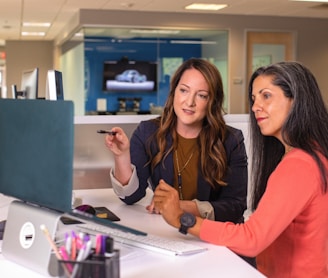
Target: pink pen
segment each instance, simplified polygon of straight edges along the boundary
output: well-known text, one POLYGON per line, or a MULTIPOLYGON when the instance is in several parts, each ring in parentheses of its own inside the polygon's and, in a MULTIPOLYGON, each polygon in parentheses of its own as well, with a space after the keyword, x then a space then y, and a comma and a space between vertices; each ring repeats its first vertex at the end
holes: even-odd
MULTIPOLYGON (((60 249, 61 255, 64 260, 70 260, 70 258, 66 250, 66 247, 65 246, 61 246, 60 249)), ((73 268, 71 264, 69 263, 65 263, 66 266, 70 273, 73 271, 73 268)))
POLYGON ((75 260, 76 258, 77 249, 76 238, 76 233, 75 235, 74 231, 72 231, 72 235, 71 248, 70 257, 71 255, 71 260, 75 260))
POLYGON ((97 234, 96 237, 96 245, 95 252, 97 255, 101 254, 101 247, 102 243, 101 241, 102 239, 100 234, 97 234))

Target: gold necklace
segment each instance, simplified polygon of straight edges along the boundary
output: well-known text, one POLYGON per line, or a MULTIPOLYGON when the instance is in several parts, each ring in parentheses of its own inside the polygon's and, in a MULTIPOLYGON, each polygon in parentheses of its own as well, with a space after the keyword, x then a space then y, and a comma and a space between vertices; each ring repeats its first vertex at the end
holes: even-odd
POLYGON ((193 151, 184 165, 180 171, 180 169, 179 165, 178 156, 177 150, 175 150, 176 158, 177 168, 178 176, 177 174, 178 182, 178 187, 180 200, 183 200, 182 187, 182 178, 181 174, 182 172, 186 167, 190 161, 194 153, 194 151, 193 151))

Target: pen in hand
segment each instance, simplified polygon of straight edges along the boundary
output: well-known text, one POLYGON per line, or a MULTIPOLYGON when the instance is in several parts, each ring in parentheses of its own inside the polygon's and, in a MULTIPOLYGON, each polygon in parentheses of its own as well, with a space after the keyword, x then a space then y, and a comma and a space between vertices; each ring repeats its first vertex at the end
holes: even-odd
POLYGON ((115 135, 118 133, 116 131, 112 131, 102 130, 97 130, 97 133, 104 134, 115 135))

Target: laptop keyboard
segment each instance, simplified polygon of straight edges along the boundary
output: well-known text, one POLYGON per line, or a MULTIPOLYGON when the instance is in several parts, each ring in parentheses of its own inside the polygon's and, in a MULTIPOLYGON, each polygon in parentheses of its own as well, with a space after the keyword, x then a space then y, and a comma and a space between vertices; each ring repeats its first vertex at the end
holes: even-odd
POLYGON ((88 224, 77 225, 77 228, 81 231, 91 233, 99 233, 111 236, 115 242, 139 248, 142 248, 147 250, 169 255, 187 255, 202 252, 207 250, 207 248, 201 247, 193 244, 180 241, 157 236, 148 234, 146 235, 138 235, 131 233, 122 231, 117 229, 106 227, 99 225, 92 224, 86 223, 88 224))

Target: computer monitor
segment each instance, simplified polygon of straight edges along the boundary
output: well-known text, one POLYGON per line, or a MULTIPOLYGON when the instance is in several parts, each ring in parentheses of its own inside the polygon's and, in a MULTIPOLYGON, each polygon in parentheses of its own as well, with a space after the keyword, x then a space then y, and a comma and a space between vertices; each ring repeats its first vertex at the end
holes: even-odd
POLYGON ((33 68, 35 69, 25 70, 22 72, 21 85, 21 90, 23 93, 24 98, 29 99, 36 99, 38 96, 38 87, 39 69, 37 68, 33 68))
POLYGON ((11 87, 11 91, 12 95, 11 95, 13 99, 16 99, 18 95, 17 86, 18 85, 12 84, 11 87))
POLYGON ((73 103, 69 101, 54 102, 39 100, 31 100, 25 101, 13 99, 0 99, 0 193, 43 207, 49 208, 53 210, 66 212, 71 210, 72 198, 72 191, 74 127, 74 114, 73 103))
POLYGON ((63 100, 64 98, 63 85, 62 76, 62 72, 55 70, 49 70, 47 74, 46 86, 46 90, 45 99, 50 100, 63 100))

